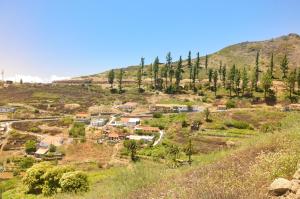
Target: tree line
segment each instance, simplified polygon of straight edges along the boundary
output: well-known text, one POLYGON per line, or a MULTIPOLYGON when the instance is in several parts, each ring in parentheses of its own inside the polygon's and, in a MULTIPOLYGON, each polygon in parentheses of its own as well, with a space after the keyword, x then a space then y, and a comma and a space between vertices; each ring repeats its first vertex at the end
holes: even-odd
MULTIPOLYGON (((254 91, 257 92, 264 92, 264 97, 267 98, 274 95, 274 91, 271 90, 274 79, 280 79, 285 83, 285 87, 289 94, 289 98, 292 98, 293 93, 296 93, 295 87, 298 86, 298 94, 300 89, 300 68, 291 70, 289 67, 289 61, 287 55, 284 55, 280 63, 280 67, 281 77, 276 78, 274 72, 275 69, 274 56, 273 52, 270 57, 270 62, 266 71, 262 71, 260 67, 260 52, 257 51, 255 59, 255 64, 252 70, 245 66, 246 67, 239 68, 234 64, 230 67, 228 67, 220 61, 219 67, 209 67, 209 57, 207 54, 204 59, 204 66, 200 66, 200 58, 199 51, 196 55, 196 59, 192 60, 191 50, 189 51, 185 63, 187 70, 184 70, 184 68, 182 56, 180 56, 178 61, 174 62, 170 52, 167 53, 164 64, 161 62, 157 56, 152 63, 145 68, 145 58, 142 57, 136 73, 136 79, 138 91, 143 92, 144 91, 143 84, 146 78, 150 78, 150 89, 157 91, 163 91, 170 94, 178 93, 184 90, 191 90, 195 92, 202 88, 201 81, 207 78, 208 82, 203 83, 217 96, 218 88, 222 87, 228 91, 230 97, 234 96, 239 96, 252 95, 254 91), (189 81, 188 85, 182 86, 183 74, 187 73, 189 81), (200 77, 200 71, 203 71, 206 76, 206 78, 200 77)), ((108 74, 108 82, 111 86, 112 90, 116 78, 118 85, 118 91, 122 92, 123 87, 122 83, 124 74, 124 69, 119 69, 116 74, 115 70, 110 70, 108 74)))

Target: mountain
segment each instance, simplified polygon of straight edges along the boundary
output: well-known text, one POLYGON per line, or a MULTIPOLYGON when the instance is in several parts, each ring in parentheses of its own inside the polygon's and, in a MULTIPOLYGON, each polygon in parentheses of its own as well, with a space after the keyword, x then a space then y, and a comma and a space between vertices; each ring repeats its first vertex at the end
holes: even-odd
MULTIPOLYGON (((289 61, 289 67, 292 68, 300 67, 300 36, 297 34, 290 34, 276 38, 262 41, 247 42, 248 41, 232 45, 224 48, 212 54, 208 55, 209 58, 208 67, 219 68, 220 62, 229 66, 236 64, 236 66, 240 68, 245 66, 249 68, 249 69, 253 68, 255 64, 256 54, 259 50, 260 54, 260 58, 259 62, 262 70, 266 70, 270 62, 271 54, 274 53, 275 74, 280 72, 280 63, 284 55, 287 54, 289 61)), ((125 68, 125 79, 131 79, 135 77, 138 66, 130 66, 125 68)), ((81 79, 102 80, 106 80, 107 73, 108 71, 102 73, 89 76, 80 77, 74 79, 81 79)), ((204 67, 205 57, 200 57, 201 66, 204 67)), ((186 71, 186 60, 183 63, 186 71)), ((188 74, 187 71, 185 76, 186 78, 188 74)), ((161 61, 165 61, 162 58, 161 61)))

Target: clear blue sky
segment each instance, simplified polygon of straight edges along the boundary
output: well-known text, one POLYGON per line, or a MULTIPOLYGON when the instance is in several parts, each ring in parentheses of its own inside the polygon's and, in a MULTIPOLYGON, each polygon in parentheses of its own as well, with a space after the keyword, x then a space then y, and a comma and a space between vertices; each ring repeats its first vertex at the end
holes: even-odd
POLYGON ((38 76, 45 78, 52 75, 63 76, 72 76, 97 73, 112 68, 138 64, 141 56, 145 56, 147 64, 157 56, 164 61, 167 51, 172 51, 174 59, 179 57, 179 55, 186 56, 190 49, 194 54, 199 51, 202 55, 216 51, 228 45, 244 41, 263 40, 291 33, 300 33, 300 0, 208 0, 204 1, 196 0, 100 0, 96 1, 88 0, 0 0, 0 69, 4 69, 6 74, 11 76, 16 74, 38 76))

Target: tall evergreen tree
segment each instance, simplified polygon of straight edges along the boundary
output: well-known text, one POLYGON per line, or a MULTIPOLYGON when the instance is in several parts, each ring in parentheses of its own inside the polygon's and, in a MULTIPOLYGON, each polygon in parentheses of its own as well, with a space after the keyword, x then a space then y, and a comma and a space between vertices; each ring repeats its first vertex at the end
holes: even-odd
POLYGON ((240 87, 240 83, 241 77, 240 70, 236 69, 234 77, 235 87, 235 91, 237 96, 239 96, 240 87))
POLYGON ((274 78, 273 74, 274 70, 274 58, 273 53, 271 54, 270 67, 269 68, 271 77, 274 78))
POLYGON ((224 89, 226 86, 226 71, 227 73, 226 69, 226 65, 225 64, 222 68, 222 79, 224 89))
POLYGON ((223 69, 222 65, 222 61, 220 61, 219 69, 218 72, 220 77, 219 78, 221 81, 222 79, 222 67, 223 69))
POLYGON ((213 76, 213 69, 210 68, 208 72, 208 79, 210 84, 211 84, 213 76))
POLYGON ((113 85, 115 77, 115 74, 113 69, 109 71, 108 76, 108 82, 111 86, 111 89, 113 89, 113 85))
POLYGON ((195 69, 196 69, 195 74, 196 72, 196 78, 199 79, 200 64, 200 56, 198 51, 197 54, 196 60, 195 64, 196 62, 195 69))
POLYGON ((182 58, 181 55, 177 64, 177 67, 175 72, 175 76, 176 82, 175 81, 176 86, 176 90, 178 91, 180 87, 180 82, 182 79, 182 73, 184 72, 182 68, 182 58))
POLYGON ((246 90, 248 86, 249 80, 246 68, 244 66, 242 74, 242 95, 244 95, 245 91, 246 90))
POLYGON ((228 76, 229 85, 230 93, 230 98, 232 95, 232 91, 234 84, 235 76, 236 68, 234 63, 233 65, 230 69, 228 76))
POLYGON ((258 86, 259 76, 260 69, 259 68, 259 54, 260 56, 259 52, 259 50, 256 55, 256 59, 255 70, 255 82, 254 83, 256 84, 254 84, 256 92, 258 90, 258 86))
POLYGON ((208 55, 206 55, 205 58, 205 68, 207 74, 208 64, 208 55))
POLYGON ((143 78, 144 74, 144 66, 145 68, 144 64, 145 58, 143 57, 141 57, 141 64, 140 62, 141 70, 141 75, 143 78))
POLYGON ((119 72, 118 78, 119 88, 119 93, 122 93, 122 88, 123 90, 122 86, 123 80, 124 70, 121 68, 119 72))
POLYGON ((149 77, 150 77, 151 88, 153 85, 153 66, 151 63, 150 66, 148 68, 148 72, 147 72, 149 77))
POLYGON ((217 96, 217 86, 218 76, 218 72, 216 69, 213 74, 213 78, 214 88, 215 96, 217 96))
POLYGON ((296 71, 294 70, 292 71, 291 71, 285 79, 287 89, 289 93, 289 97, 292 101, 292 94, 294 90, 296 81, 296 71))
POLYGON ((298 68, 297 73, 297 82, 298 90, 298 94, 300 91, 300 68, 298 68))
POLYGON ((156 57, 153 63, 153 70, 154 84, 154 88, 157 89, 158 89, 158 79, 159 65, 159 59, 160 58, 156 57))
POLYGON ((267 69, 269 70, 265 73, 263 75, 261 80, 262 86, 264 90, 264 97, 266 100, 267 94, 268 94, 270 89, 272 85, 272 77, 270 69, 267 69))
POLYGON ((142 73, 143 69, 142 67, 138 69, 137 73, 137 77, 138 91, 141 92, 142 77, 142 73))
MULTIPOLYGON (((174 74, 174 70, 172 65, 172 61, 171 52, 168 52, 166 58, 167 69, 170 80, 170 83, 172 87, 172 81, 174 74)), ((167 82, 166 83, 167 85, 167 82)))
POLYGON ((282 79, 285 79, 288 72, 288 59, 286 53, 284 57, 282 60, 280 67, 282 71, 283 74, 282 79))
POLYGON ((191 88, 192 83, 193 71, 193 67, 191 57, 191 52, 190 50, 188 54, 187 65, 189 69, 189 73, 190 85, 191 88))
POLYGON ((193 75, 192 80, 193 78, 193 89, 195 92, 196 86, 196 80, 198 73, 198 68, 197 70, 198 66, 197 61, 194 63, 193 70, 193 75))

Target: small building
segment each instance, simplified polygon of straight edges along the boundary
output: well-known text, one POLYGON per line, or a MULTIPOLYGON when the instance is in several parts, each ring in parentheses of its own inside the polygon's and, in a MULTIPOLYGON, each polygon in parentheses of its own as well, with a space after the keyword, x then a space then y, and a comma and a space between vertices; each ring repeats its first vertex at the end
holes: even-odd
POLYGON ((179 112, 197 112, 201 110, 198 106, 181 105, 179 104, 156 104, 149 107, 150 112, 170 113, 179 112))
POLYGON ((90 124, 92 127, 100 127, 105 125, 108 121, 108 119, 104 118, 92 118, 90 124))
POLYGON ((292 111, 300 111, 300 104, 290 104, 288 107, 289 110, 292 111))
POLYGON ((218 111, 226 111, 227 109, 226 105, 218 105, 217 108, 218 111))
POLYGON ((133 127, 139 124, 140 124, 141 121, 140 118, 120 118, 120 120, 113 121, 111 124, 113 126, 120 126, 133 127))
POLYGON ((47 147, 41 147, 35 152, 35 156, 39 158, 40 158, 45 155, 46 155, 49 150, 49 148, 47 147))
POLYGON ((132 112, 135 108, 136 110, 136 108, 138 104, 135 102, 128 102, 124 104, 118 106, 119 109, 126 112, 132 112))
POLYGON ((154 136, 144 135, 130 135, 125 137, 128 138, 126 139, 139 141, 141 140, 147 142, 152 142, 154 140, 154 136))
POLYGON ((119 134, 115 132, 112 132, 108 134, 108 140, 111 141, 119 141, 120 139, 119 134))
POLYGON ((160 131, 161 130, 157 127, 145 126, 139 126, 141 125, 137 126, 133 129, 136 131, 140 131, 148 133, 155 133, 160 131))
POLYGON ((88 113, 80 112, 82 113, 77 113, 75 117, 76 121, 76 122, 80 122, 84 123, 89 124, 91 119, 89 114, 88 113))
POLYGON ((64 144, 64 139, 62 137, 52 136, 48 136, 44 138, 39 144, 40 147, 45 148, 49 148, 51 144, 57 147, 58 147, 64 144))
POLYGON ((11 113, 15 112, 16 109, 12 107, 0 107, 0 113, 11 113))

